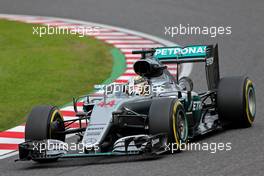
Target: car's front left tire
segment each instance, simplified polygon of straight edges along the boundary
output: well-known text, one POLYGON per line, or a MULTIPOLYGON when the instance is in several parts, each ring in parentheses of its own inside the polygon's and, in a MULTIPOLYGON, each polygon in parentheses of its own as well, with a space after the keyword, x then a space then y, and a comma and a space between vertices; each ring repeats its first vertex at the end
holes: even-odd
MULTIPOLYGON (((64 142, 65 140, 65 134, 63 133, 65 129, 63 118, 58 108, 53 106, 49 106, 43 105, 45 106, 38 106, 34 107, 30 113, 29 113, 25 127, 25 141, 39 141, 49 139, 54 139, 59 140, 64 142)), ((40 160, 35 160, 33 161, 42 162, 49 162, 57 160, 58 159, 42 159, 40 160)))

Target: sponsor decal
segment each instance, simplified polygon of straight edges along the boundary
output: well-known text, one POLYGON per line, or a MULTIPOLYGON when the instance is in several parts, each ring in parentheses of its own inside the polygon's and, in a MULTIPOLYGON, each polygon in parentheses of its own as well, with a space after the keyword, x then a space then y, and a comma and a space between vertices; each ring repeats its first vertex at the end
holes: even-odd
POLYGON ((154 57, 158 59, 171 58, 179 58, 177 59, 184 58, 201 58, 206 57, 206 46, 198 45, 196 46, 190 46, 182 48, 180 47, 161 48, 156 49, 156 51, 154 55, 154 57))

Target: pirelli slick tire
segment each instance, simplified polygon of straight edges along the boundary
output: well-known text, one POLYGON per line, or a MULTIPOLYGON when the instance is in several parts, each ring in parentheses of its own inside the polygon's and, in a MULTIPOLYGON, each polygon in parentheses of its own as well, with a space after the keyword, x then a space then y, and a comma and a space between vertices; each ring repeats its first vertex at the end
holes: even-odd
MULTIPOLYGON (((64 142, 65 140, 65 134, 59 132, 63 132, 65 129, 63 118, 58 108, 53 106, 49 106, 43 105, 45 106, 38 106, 34 107, 28 116, 27 121, 25 127, 25 141, 36 141, 48 139, 54 139, 59 140, 64 142)), ((42 162, 49 162, 57 160, 58 159, 42 159, 40 160, 35 160, 33 161, 42 162)))
POLYGON ((150 107, 149 114, 149 133, 153 135, 162 133, 166 133, 168 136, 168 143, 171 144, 176 144, 177 146, 177 150, 180 151, 180 147, 182 144, 186 144, 188 140, 188 123, 185 112, 184 108, 180 101, 176 99, 170 98, 162 98, 154 100, 153 101, 150 107))
POLYGON ((229 124, 227 125, 223 125, 227 127, 244 128, 252 126, 254 120, 256 115, 256 105, 255 90, 253 82, 249 78, 245 77, 229 77, 221 79, 218 85, 217 98, 217 105, 218 109, 219 117, 223 124, 229 124))

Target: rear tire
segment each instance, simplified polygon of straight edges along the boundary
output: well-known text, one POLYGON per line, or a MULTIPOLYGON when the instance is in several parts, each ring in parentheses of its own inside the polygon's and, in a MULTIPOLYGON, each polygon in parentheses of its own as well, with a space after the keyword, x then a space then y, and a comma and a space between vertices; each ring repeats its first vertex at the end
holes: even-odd
MULTIPOLYGON (((47 106, 43 105, 45 106, 37 106, 33 108, 28 117, 27 120, 25 128, 25 141, 36 141, 48 139, 54 139, 59 140, 64 142, 65 140, 65 134, 59 134, 55 132, 63 132, 65 129, 63 118, 58 108, 53 106, 47 106)), ((58 159, 42 159, 40 160, 35 160, 33 161, 42 162, 51 162, 56 160, 58 159)))
POLYGON ((230 77, 226 78, 222 78, 218 85, 217 100, 217 104, 219 116, 220 119, 224 125, 224 127, 241 127, 243 128, 252 126, 256 113, 256 104, 255 91, 254 86, 251 80, 246 77, 230 77))
POLYGON ((180 101, 175 99, 169 98, 162 98, 153 101, 150 107, 149 116, 149 133, 153 135, 162 133, 166 133, 168 136, 168 143, 171 144, 173 143, 177 145, 177 148, 179 152, 180 150, 180 145, 185 144, 187 143, 188 137, 188 124, 184 108, 180 101))

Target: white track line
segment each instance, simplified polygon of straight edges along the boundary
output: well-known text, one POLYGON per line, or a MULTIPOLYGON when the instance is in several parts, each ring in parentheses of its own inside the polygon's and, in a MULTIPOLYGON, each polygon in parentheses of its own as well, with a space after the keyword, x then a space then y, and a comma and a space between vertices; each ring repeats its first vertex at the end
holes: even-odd
POLYGON ((0 144, 18 144, 24 142, 24 139, 14 138, 8 138, 0 137, 0 144))
POLYGON ((135 54, 125 54, 126 58, 140 58, 142 56, 135 54))
POLYGON ((20 153, 18 151, 14 150, 0 150, 0 159, 3 159, 11 157, 15 155, 18 155, 20 153))
POLYGON ((6 131, 13 132, 24 132, 25 130, 25 126, 17 126, 8 130, 6 131))
POLYGON ((122 40, 118 39, 120 40, 108 40, 107 43, 116 44, 121 44, 119 43, 126 44, 151 44, 155 43, 155 42, 147 40, 124 40, 126 41, 122 40))
POLYGON ((119 32, 113 32, 109 33, 93 33, 87 35, 94 36, 127 36, 127 34, 119 32))
POLYGON ((114 44, 115 47, 123 49, 121 48, 127 48, 131 49, 136 48, 153 48, 160 47, 163 45, 157 44, 143 44, 139 45, 131 44, 114 44))
POLYGON ((121 40, 119 39, 126 40, 134 40, 143 39, 141 37, 133 36, 117 36, 119 37, 115 36, 97 36, 94 38, 105 40, 112 40, 116 39, 121 40))

